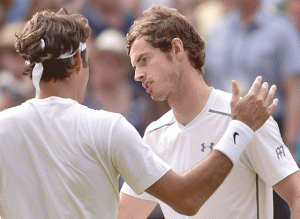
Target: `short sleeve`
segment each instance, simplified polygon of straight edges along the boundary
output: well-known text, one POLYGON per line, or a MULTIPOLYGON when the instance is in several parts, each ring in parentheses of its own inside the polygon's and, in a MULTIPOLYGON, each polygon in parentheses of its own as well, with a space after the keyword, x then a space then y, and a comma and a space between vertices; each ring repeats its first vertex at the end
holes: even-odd
POLYGON ((138 195, 131 189, 129 185, 125 182, 122 187, 121 190, 121 192, 131 196, 145 200, 153 201, 158 203, 159 201, 158 199, 151 195, 147 193, 145 193, 138 195))
POLYGON ((249 144, 240 160, 250 166, 259 175, 262 180, 266 182, 269 187, 273 187, 277 183, 291 174, 299 170, 299 169, 290 152, 288 148, 284 144, 280 134, 278 126, 274 119, 271 117, 264 125, 262 128, 255 132, 254 140, 249 144))
POLYGON ((111 143, 111 156, 113 164, 117 170, 123 178, 133 190, 135 193, 140 194, 161 178, 163 175, 167 173, 170 169, 169 165, 167 164, 158 157, 143 140, 139 134, 133 126, 123 117, 121 117, 115 126, 113 131, 111 143))

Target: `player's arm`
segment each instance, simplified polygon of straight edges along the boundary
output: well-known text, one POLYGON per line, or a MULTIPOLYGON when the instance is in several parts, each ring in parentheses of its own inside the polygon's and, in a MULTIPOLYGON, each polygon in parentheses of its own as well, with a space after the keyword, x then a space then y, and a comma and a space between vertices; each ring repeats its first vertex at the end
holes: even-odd
MULTIPOLYGON (((213 192, 216 190, 226 177, 233 165, 231 160, 221 152, 214 150, 209 157, 202 161, 200 165, 189 171, 182 176, 171 170, 167 172, 164 176, 146 190, 146 192, 161 200, 170 206, 176 211, 185 215, 195 215, 199 209, 213 192), (201 190, 202 192, 198 192, 195 190, 201 190), (214 162, 215 158, 218 162, 214 162), (207 194, 202 194, 203 192, 207 194)), ((139 198, 121 192, 118 216, 119 219, 146 219, 158 203, 152 201, 139 198)))
POLYGON ((131 196, 127 194, 121 192, 120 197, 121 201, 119 207, 119 209, 118 218, 127 219, 144 219, 148 218, 148 217, 154 209, 158 203, 153 201, 143 199, 131 196))
POLYGON ((291 215, 291 219, 296 219, 300 218, 300 171, 298 171, 290 175, 273 186, 273 188, 279 196, 280 195, 288 204, 290 209, 291 215))
MULTIPOLYGON (((233 81, 233 95, 231 103, 232 119, 241 121, 246 124, 237 124, 237 126, 229 127, 217 145, 215 150, 205 159, 200 163, 183 175, 179 175, 171 170, 169 171, 155 183, 146 190, 146 192, 161 200, 170 206, 176 211, 182 214, 189 215, 193 215, 197 213, 200 208, 205 202, 222 183, 239 157, 248 142, 252 139, 249 135, 249 128, 253 136, 253 132, 260 128, 274 111, 279 103, 277 99, 269 106, 274 96, 276 90, 276 86, 271 87, 268 93, 268 84, 261 85, 262 78, 258 77, 253 84, 249 92, 244 98, 240 99, 240 91, 237 83, 233 81), (233 134, 235 129, 238 129, 240 134, 239 137, 246 141, 238 141, 233 144, 233 134)), ((128 206, 133 206, 128 203, 139 201, 130 196, 122 196, 127 198, 125 202, 122 197, 120 202, 123 212, 119 212, 119 218, 126 218, 126 211, 133 212, 128 206)), ((139 213, 145 211, 141 208, 135 208, 139 213)))

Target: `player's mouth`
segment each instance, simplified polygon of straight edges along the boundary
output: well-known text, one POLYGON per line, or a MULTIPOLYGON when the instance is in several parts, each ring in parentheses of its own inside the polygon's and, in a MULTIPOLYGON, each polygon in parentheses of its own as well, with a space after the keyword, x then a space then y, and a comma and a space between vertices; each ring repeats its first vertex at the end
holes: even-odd
POLYGON ((145 81, 142 85, 146 90, 147 93, 150 93, 151 87, 150 88, 151 82, 146 81, 146 83, 145 81))

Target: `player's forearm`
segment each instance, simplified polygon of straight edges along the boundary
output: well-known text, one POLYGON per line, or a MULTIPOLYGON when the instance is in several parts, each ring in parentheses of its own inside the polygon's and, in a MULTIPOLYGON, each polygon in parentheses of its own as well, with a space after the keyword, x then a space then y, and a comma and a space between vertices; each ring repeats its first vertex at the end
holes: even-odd
POLYGON ((214 150, 209 156, 196 166, 183 175, 179 175, 171 170, 156 183, 146 190, 149 194, 153 195, 167 204, 180 214, 191 216, 196 214, 205 202, 221 184, 229 173, 233 166, 232 161, 220 151, 214 150))
POLYGON ((183 188, 187 189, 182 193, 186 195, 186 203, 193 205, 194 202, 195 204, 196 213, 199 209, 221 184, 225 179, 231 170, 233 166, 238 160, 245 148, 252 139, 255 133, 247 126, 239 121, 231 121, 231 122, 226 131, 220 140, 215 147, 212 153, 205 159, 194 168, 183 175, 183 179, 185 180, 183 188))
POLYGON ((189 210, 192 214, 196 214, 201 207, 223 182, 228 174, 229 174, 233 166, 233 164, 231 160, 221 152, 216 150, 211 153, 211 155, 205 159, 198 165, 193 169, 182 176, 184 182, 182 188, 186 188, 180 193, 186 196, 182 199, 185 201, 185 205, 190 205, 193 209, 189 210))
POLYGON ((157 203, 153 201, 141 199, 136 197, 131 196, 121 192, 120 195, 120 202, 118 212, 118 219, 147 219, 148 217, 154 209, 156 207, 157 203))

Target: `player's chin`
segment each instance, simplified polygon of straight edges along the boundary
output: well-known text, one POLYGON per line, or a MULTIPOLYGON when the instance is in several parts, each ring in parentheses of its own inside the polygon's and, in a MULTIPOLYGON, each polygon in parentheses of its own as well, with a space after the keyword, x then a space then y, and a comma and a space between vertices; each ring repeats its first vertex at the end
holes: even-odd
POLYGON ((151 93, 151 98, 155 101, 164 101, 168 98, 164 95, 161 95, 153 93, 151 93))

